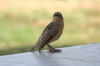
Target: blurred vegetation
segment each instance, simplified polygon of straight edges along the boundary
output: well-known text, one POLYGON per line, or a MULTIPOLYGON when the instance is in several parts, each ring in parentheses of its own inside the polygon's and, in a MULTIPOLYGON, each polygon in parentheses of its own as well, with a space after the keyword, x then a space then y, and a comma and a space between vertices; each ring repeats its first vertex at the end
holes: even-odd
MULTIPOLYGON (((100 11, 98 8, 100 5, 98 2, 98 0, 88 0, 85 2, 86 1, 76 0, 50 0, 42 0, 44 1, 38 0, 34 0, 34 2, 30 0, 27 2, 31 4, 34 3, 39 3, 41 6, 40 8, 39 5, 35 7, 34 4, 31 6, 29 5, 28 7, 26 0, 15 0, 16 2, 16 3, 12 0, 8 0, 11 1, 7 3, 11 4, 9 6, 6 5, 5 7, 5 3, 1 0, 0 1, 0 5, 4 5, 1 7, 0 8, 0 55, 12 54, 15 53, 26 52, 30 50, 36 42, 38 39, 38 38, 47 24, 49 24, 52 20, 52 16, 53 12, 58 11, 59 11, 63 14, 65 25, 64 31, 60 39, 51 44, 52 45, 55 47, 64 47, 76 45, 83 44, 93 43, 97 43, 100 42, 100 11), (23 3, 18 4, 20 3, 18 2, 25 2, 24 6, 23 8, 23 3), (15 6, 11 6, 12 3, 15 3, 16 7, 15 6), (45 2, 46 2, 46 5, 41 5, 45 2), (86 4, 88 1, 89 8, 88 6, 86 7, 87 4, 86 4), (8 10, 7 6, 8 7, 10 8, 8 10), (69 4, 69 7, 67 7, 68 6, 69 4), (32 7, 34 8, 29 8, 32 7), (52 6, 51 4, 52 2, 52 6), (92 2, 92 6, 91 4, 92 2), (55 4, 55 8, 54 6, 55 4), (76 4, 78 5, 75 5, 76 4), (81 4, 83 5, 80 5, 81 4), (65 6, 66 4, 66 7, 65 6)), ((7 0, 5 0, 6 4, 7 2, 6 2, 7 0)), ((45 49, 47 49, 46 47, 45 49)))

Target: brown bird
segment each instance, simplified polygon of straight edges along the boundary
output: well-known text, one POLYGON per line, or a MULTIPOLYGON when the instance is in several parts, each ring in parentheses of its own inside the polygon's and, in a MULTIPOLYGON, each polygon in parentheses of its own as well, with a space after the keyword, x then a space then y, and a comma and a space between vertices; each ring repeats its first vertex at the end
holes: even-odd
POLYGON ((61 13, 59 12, 55 12, 53 16, 53 21, 49 24, 48 24, 40 36, 36 44, 31 50, 32 51, 33 51, 38 48, 39 48, 39 53, 43 48, 44 46, 48 46, 47 47, 51 49, 48 51, 53 52, 59 52, 62 50, 56 49, 49 45, 51 44, 48 43, 54 42, 52 41, 58 40, 61 35, 63 31, 64 25, 63 17, 61 13))

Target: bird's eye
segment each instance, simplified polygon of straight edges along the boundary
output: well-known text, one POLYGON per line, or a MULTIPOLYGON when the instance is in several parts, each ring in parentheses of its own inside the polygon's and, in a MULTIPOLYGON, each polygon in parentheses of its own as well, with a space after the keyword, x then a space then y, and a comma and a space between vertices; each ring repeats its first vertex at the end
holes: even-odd
POLYGON ((60 15, 55 15, 58 16, 60 15))
POLYGON ((59 15, 58 14, 54 14, 54 16, 58 16, 59 18, 59 15))

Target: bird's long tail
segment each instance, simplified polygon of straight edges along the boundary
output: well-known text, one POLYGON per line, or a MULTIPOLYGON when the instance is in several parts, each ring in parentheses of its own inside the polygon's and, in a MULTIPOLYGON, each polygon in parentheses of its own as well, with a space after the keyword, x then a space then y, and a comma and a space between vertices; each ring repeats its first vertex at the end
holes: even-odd
POLYGON ((33 52, 39 47, 40 43, 38 41, 36 44, 30 51, 34 51, 33 52))

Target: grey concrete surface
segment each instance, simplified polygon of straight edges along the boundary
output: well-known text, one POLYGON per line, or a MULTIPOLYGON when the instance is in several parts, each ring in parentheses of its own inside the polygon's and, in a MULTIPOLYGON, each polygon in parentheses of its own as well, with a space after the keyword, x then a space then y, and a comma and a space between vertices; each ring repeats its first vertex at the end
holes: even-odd
POLYGON ((45 50, 40 53, 36 51, 37 52, 31 53, 33 52, 29 52, 17 54, 8 55, 4 56, 0 56, 0 66, 100 66, 100 43, 95 43, 97 44, 92 44, 82 45, 69 47, 61 48, 62 50, 62 52, 58 53, 50 53, 45 50))

